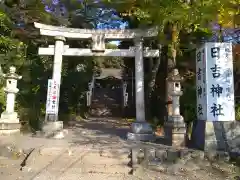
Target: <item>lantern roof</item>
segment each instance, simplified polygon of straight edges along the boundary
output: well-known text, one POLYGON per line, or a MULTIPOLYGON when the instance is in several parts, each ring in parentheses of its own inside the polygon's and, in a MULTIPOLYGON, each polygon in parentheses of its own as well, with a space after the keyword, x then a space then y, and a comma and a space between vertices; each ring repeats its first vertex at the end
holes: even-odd
POLYGON ((17 74, 16 73, 16 68, 13 66, 12 65, 9 69, 9 73, 5 74, 2 75, 7 79, 16 79, 17 80, 22 78, 22 76, 20 76, 17 74))
POLYGON ((179 82, 183 81, 183 77, 181 76, 180 75, 178 69, 173 69, 173 70, 169 75, 167 79, 168 81, 173 82, 179 82))

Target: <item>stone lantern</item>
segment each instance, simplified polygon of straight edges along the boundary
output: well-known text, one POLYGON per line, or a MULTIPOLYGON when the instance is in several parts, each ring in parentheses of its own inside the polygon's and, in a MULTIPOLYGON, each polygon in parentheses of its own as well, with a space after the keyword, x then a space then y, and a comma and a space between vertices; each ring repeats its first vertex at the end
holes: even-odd
POLYGON ((6 81, 6 86, 4 89, 7 98, 6 101, 6 110, 1 114, 0 123, 0 134, 9 134, 17 132, 21 131, 20 130, 20 125, 18 116, 17 112, 14 111, 15 101, 16 94, 17 94, 19 90, 17 87, 17 81, 23 77, 16 74, 16 68, 12 66, 11 66, 8 74, 4 74, 3 76, 5 77, 6 81))
POLYGON ((177 146, 175 147, 181 146, 185 146, 186 127, 185 124, 184 119, 180 114, 180 95, 181 97, 183 93, 181 89, 181 82, 183 81, 183 77, 180 76, 178 69, 174 69, 167 79, 169 79, 168 80, 170 84, 169 94, 172 96, 172 113, 173 114, 169 115, 168 120, 169 121, 165 122, 165 136, 168 140, 172 146, 177 146))
POLYGON ((180 95, 181 97, 183 93, 181 89, 181 83, 183 80, 183 79, 180 75, 178 71, 178 69, 174 69, 172 74, 168 77, 168 80, 171 85, 170 88, 169 93, 172 97, 172 116, 171 114, 168 118, 168 120, 173 121, 183 121, 183 117, 180 114, 180 95))

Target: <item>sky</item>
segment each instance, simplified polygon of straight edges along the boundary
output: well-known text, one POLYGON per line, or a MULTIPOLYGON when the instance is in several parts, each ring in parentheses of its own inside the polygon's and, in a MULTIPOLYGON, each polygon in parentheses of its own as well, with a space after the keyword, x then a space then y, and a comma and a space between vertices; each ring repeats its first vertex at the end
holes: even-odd
MULTIPOLYGON (((84 14, 86 17, 87 18, 85 19, 90 18, 93 16, 101 17, 96 20, 97 25, 96 26, 97 29, 124 29, 128 27, 128 23, 123 21, 117 14, 117 12, 113 9, 112 9, 92 8, 94 9, 88 8, 86 12, 84 9, 80 9, 75 12, 82 16, 84 14)), ((66 13, 66 8, 65 8, 59 4, 60 0, 50 0, 53 1, 49 4, 45 3, 45 10, 50 13, 59 15, 59 9, 61 9, 61 13, 66 13), (58 11, 55 10, 57 9, 58 11)), ((113 41, 109 43, 112 43, 117 45, 121 42, 119 41, 113 41)), ((79 4, 80 3, 83 1, 79 0, 79 4)), ((43 2, 46 2, 46 0, 43 0, 43 2)))
MULTIPOLYGON (((222 34, 223 32, 223 36, 224 42, 232 42, 234 44, 240 44, 240 29, 235 29, 225 28, 224 30, 223 28, 222 34)), ((220 26, 219 25, 215 23, 216 24, 212 24, 212 29, 214 33, 214 34, 210 40, 213 41, 217 41, 218 39, 218 35, 217 35, 220 29, 220 26)))

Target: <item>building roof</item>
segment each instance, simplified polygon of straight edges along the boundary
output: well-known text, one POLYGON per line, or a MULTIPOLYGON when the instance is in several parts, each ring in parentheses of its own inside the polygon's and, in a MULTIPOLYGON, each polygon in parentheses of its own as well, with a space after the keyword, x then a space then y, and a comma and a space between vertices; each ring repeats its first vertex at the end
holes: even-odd
POLYGON ((122 71, 121 69, 113 68, 101 68, 101 71, 99 76, 95 77, 97 79, 104 79, 109 77, 113 77, 117 79, 122 79, 122 71))

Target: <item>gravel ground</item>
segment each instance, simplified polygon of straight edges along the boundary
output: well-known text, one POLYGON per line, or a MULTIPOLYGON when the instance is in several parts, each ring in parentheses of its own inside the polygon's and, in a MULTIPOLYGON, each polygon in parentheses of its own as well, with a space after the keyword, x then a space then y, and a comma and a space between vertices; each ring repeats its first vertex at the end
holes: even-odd
POLYGON ((96 180, 160 180, 230 180, 234 179, 238 180, 236 177, 240 171, 236 166, 229 164, 217 162, 201 161, 193 159, 180 161, 175 164, 170 164, 166 167, 161 166, 157 166, 154 171, 147 170, 139 167, 133 175, 129 175, 130 169, 127 165, 129 161, 128 155, 129 149, 129 144, 123 139, 129 127, 126 122, 119 123, 119 120, 109 119, 92 119, 74 124, 74 126, 68 129, 68 134, 63 140, 57 140, 32 137, 27 135, 6 137, 0 137, 0 179, 3 180, 96 180))

